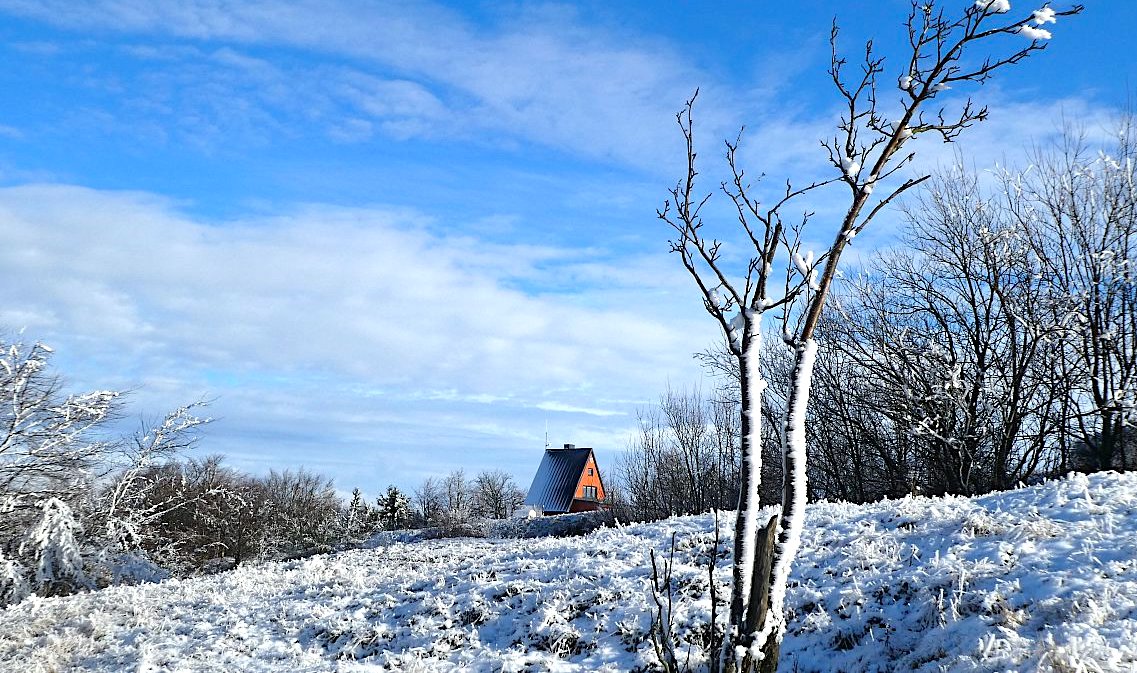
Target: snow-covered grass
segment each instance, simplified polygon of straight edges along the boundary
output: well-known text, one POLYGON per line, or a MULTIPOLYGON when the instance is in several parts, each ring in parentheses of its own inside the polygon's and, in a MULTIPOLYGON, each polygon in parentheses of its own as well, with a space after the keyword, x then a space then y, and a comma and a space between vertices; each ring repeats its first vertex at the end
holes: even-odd
MULTIPOLYGON (((612 671, 651 670, 654 660, 649 640, 647 548, 668 555, 672 530, 677 541, 673 574, 679 661, 685 661, 690 642, 701 642, 710 605, 705 562, 710 557, 712 516, 706 515, 624 527, 568 539, 419 541, 244 568, 212 577, 112 589, 64 598, 29 600, 0 613, 0 671, 365 671, 612 671)), ((822 504, 809 506, 799 559, 789 581, 785 671, 912 671, 960 673, 974 671, 1133 672, 1137 664, 1137 475, 1106 474, 1070 478, 1017 491, 974 498, 914 498, 865 506, 822 504)), ((724 515, 717 578, 726 597, 730 519, 724 515)), ((703 652, 695 646, 689 662, 701 665, 703 652)))

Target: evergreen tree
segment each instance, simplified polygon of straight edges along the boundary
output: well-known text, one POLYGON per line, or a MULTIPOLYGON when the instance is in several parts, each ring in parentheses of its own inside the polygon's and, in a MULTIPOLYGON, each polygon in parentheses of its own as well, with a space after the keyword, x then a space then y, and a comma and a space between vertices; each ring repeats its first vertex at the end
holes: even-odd
POLYGON ((351 499, 345 511, 345 532, 348 538, 356 538, 366 536, 370 533, 374 517, 370 507, 359 488, 353 488, 351 499))
POLYGON ((410 499, 394 485, 389 485, 385 494, 377 500, 379 522, 384 530, 394 530, 406 526, 410 515, 410 499))

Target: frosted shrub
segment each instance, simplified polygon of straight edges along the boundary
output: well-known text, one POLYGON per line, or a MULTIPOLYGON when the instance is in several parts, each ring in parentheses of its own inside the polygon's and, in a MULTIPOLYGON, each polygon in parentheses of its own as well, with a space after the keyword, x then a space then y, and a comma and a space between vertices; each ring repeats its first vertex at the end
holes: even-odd
POLYGON ((30 588, 25 577, 25 570, 16 560, 5 558, 3 552, 0 550, 0 607, 21 601, 30 594, 30 588))
POLYGON ((33 561, 34 571, 34 583, 37 591, 45 595, 67 594, 78 588, 89 586, 89 581, 83 569, 83 562, 76 537, 82 533, 82 527, 67 504, 56 498, 49 498, 41 504, 43 515, 39 524, 32 530, 20 549, 21 554, 28 554, 33 561))

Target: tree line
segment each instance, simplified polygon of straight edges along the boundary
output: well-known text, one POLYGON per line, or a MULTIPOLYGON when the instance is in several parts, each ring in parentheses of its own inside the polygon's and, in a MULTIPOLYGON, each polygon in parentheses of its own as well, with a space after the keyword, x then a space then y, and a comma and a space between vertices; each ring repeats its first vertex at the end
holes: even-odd
POLYGON ((392 485, 372 502, 357 487, 347 501, 337 493, 332 479, 306 469, 272 471, 259 477, 226 465, 221 455, 187 456, 198 443, 201 429, 212 420, 202 415, 208 403, 200 402, 178 408, 156 422, 147 422, 128 437, 115 437, 111 425, 124 414, 125 397, 117 391, 65 394, 63 380, 51 370, 52 350, 44 344, 0 339, 0 607, 32 594, 61 595, 84 589, 224 570, 246 562, 300 557, 359 542, 382 530, 434 526, 452 530, 476 517, 503 518, 513 513, 525 496, 505 471, 484 471, 471 480, 459 469, 441 480, 427 479, 412 497, 392 485))
POLYGON ((473 480, 461 469, 455 469, 441 479, 427 477, 414 491, 411 498, 411 515, 414 525, 421 528, 430 527, 442 529, 447 534, 460 533, 469 528, 472 522, 481 519, 504 519, 513 516, 522 506, 526 495, 525 491, 519 488, 510 474, 502 470, 481 471, 473 480))
MULTIPOLYGON (((1033 152, 1027 169, 982 173, 959 166, 934 176, 903 209, 906 227, 899 243, 869 257, 834 287, 833 310, 822 318, 807 424, 809 497, 864 502, 915 494, 978 494, 1077 471, 1137 469, 1137 208, 1137 150, 1131 122, 1124 122, 1106 146, 1095 146, 1071 129, 1056 147, 1033 152)), ((739 486, 738 368, 724 346, 698 355, 708 369, 727 383, 711 393, 666 391, 657 407, 640 411, 639 429, 616 469, 626 517, 651 518, 736 506, 739 486)), ((793 354, 778 336, 763 340, 760 359, 768 386, 763 397, 763 504, 781 503, 781 447, 776 433, 783 427, 793 354)))

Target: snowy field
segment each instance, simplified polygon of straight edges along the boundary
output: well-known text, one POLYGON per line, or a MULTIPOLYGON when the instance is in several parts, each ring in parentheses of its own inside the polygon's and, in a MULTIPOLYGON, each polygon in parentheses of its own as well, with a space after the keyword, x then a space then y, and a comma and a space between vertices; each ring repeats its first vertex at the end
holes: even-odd
MULTIPOLYGON (((244 568, 214 577, 114 589, 59 599, 31 599, 0 613, 0 671, 618 671, 653 670, 649 630, 646 549, 668 550, 675 531, 676 622, 682 663, 710 610, 705 562, 712 551, 712 517, 706 515, 611 529, 572 539, 425 541, 244 568)), ((784 671, 818 672, 907 671, 960 673, 974 671, 1137 672, 1137 476, 1105 473, 977 498, 909 499, 865 506, 823 503, 809 508, 806 534, 787 600, 792 613, 784 648, 784 671)), ((725 515, 717 578, 725 598, 730 522, 725 515)), ((703 662, 700 648, 692 646, 689 664, 695 669, 703 662)))

